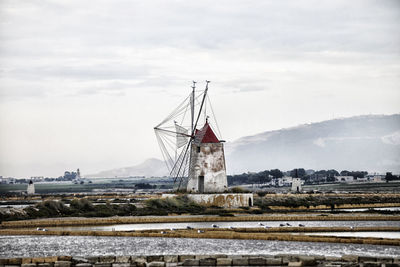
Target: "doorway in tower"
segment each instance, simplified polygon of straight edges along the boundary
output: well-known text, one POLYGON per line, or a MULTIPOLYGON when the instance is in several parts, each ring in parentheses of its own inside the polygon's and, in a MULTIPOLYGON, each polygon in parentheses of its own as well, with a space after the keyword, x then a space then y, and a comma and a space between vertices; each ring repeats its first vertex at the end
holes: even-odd
POLYGON ((200 193, 204 193, 204 176, 199 176, 198 181, 198 190, 200 193))

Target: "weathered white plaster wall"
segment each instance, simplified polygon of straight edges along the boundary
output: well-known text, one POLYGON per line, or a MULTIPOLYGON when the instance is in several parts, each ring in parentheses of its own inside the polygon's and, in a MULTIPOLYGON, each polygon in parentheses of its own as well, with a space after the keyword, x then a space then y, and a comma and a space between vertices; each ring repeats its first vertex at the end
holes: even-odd
POLYGON ((215 206, 227 208, 246 207, 252 206, 254 202, 253 198, 253 194, 249 193, 243 194, 226 193, 224 194, 187 194, 188 198, 199 204, 207 206, 215 206))
POLYGON ((302 191, 301 180, 300 178, 293 178, 292 182, 291 191, 293 192, 297 192, 297 189, 300 193, 302 191))
POLYGON ((188 179, 187 190, 189 192, 199 192, 199 176, 204 176, 204 193, 219 192, 223 192, 228 189, 226 173, 225 161, 223 145, 222 143, 204 143, 200 144, 192 144, 191 148, 192 164, 190 167, 189 180, 188 179), (198 152, 198 148, 200 145, 200 152, 198 152))
POLYGON ((35 191, 34 184, 28 184, 27 190, 27 194, 30 195, 34 195, 35 193, 35 191))

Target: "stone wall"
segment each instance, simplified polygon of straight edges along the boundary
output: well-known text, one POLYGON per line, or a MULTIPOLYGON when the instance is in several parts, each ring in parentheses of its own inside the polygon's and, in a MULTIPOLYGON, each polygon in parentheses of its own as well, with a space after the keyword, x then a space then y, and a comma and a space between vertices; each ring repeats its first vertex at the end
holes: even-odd
POLYGON ((375 257, 365 256, 345 255, 340 257, 326 256, 314 256, 294 255, 280 254, 278 255, 160 255, 138 256, 108 256, 80 257, 62 256, 35 258, 16 258, 0 259, 0 266, 3 267, 136 267, 156 267, 189 266, 386 266, 384 267, 400 266, 400 257, 375 257))
POLYGON ((223 143, 205 143, 197 144, 193 143, 191 147, 191 162, 189 177, 187 185, 187 192, 202 193, 223 192, 228 189, 223 143), (202 180, 198 177, 203 177, 202 180))
POLYGON ((243 194, 227 193, 222 194, 187 194, 188 198, 199 204, 207 206, 216 206, 220 207, 229 208, 246 207, 253 206, 254 201, 253 200, 253 194, 249 193, 243 194))

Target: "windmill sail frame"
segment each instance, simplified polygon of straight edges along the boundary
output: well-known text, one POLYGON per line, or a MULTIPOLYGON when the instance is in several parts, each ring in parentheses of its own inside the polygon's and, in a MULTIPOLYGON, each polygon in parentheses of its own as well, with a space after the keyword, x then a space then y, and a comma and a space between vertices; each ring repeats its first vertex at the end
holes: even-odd
MULTIPOLYGON (((183 184, 188 182, 190 170, 194 166, 191 166, 192 154, 191 146, 195 139, 197 126, 201 120, 202 114, 204 114, 204 120, 208 123, 208 118, 206 111, 208 96, 208 86, 211 81, 206 81, 205 90, 197 93, 199 93, 196 97, 196 82, 193 80, 192 91, 188 97, 173 111, 161 122, 154 129, 163 157, 171 176, 174 180, 174 183, 179 190, 183 184), (188 111, 191 113, 187 116, 188 111)), ((210 101, 208 101, 208 104, 211 108, 211 112, 214 113, 210 101)), ((214 116, 213 116, 215 124, 218 126, 214 116)))

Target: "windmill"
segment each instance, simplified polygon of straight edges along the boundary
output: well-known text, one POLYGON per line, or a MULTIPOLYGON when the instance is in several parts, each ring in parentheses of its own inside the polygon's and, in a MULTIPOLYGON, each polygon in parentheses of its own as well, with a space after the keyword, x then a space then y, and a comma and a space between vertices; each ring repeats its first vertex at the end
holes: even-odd
POLYGON ((224 191, 227 187, 226 171, 223 145, 223 141, 218 138, 213 129, 217 130, 219 138, 221 136, 212 106, 208 94, 208 88, 210 81, 206 81, 206 85, 203 91, 196 91, 196 82, 193 80, 192 91, 177 108, 172 111, 161 123, 154 127, 154 130, 165 162, 176 187, 179 190, 186 187, 187 191, 194 192, 219 192, 224 191), (200 130, 197 126, 201 126, 200 130))

